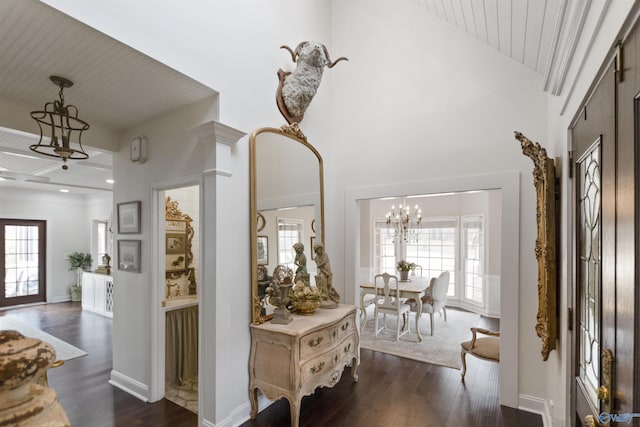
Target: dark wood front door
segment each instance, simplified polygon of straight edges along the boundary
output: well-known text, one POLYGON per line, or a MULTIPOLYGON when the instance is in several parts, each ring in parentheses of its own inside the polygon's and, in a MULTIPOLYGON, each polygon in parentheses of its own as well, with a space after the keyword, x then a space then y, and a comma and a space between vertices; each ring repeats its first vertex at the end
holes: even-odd
MULTIPOLYGON (((638 105, 639 82, 636 78, 636 58, 626 56, 622 76, 616 69, 615 57, 597 84, 584 108, 577 116, 571 129, 574 162, 573 167, 574 185, 573 189, 575 306, 574 327, 575 335, 574 362, 575 385, 574 404, 577 425, 604 425, 617 421, 626 421, 638 413, 638 357, 635 351, 638 297, 637 284, 638 239, 637 166, 638 105)), ((636 30, 625 42, 623 52, 635 50, 636 30)))
POLYGON ((0 307, 37 302, 44 302, 46 298, 45 269, 46 251, 46 221, 30 220, 0 219, 0 273, 0 307))

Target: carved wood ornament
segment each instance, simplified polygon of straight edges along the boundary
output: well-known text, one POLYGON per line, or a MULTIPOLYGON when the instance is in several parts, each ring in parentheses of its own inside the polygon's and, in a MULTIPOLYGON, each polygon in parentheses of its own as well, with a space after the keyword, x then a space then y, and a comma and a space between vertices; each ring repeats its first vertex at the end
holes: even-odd
POLYGON ((547 157, 546 150, 538 144, 531 141, 521 133, 516 130, 515 137, 521 144, 522 150, 524 155, 531 158, 534 164, 533 177, 536 190, 537 205, 536 209, 537 235, 535 250, 538 267, 538 311, 537 315, 536 332, 542 341, 542 348, 541 352, 543 360, 547 360, 550 352, 556 348, 557 332, 556 295, 556 204, 555 198, 556 188, 555 169, 553 160, 547 157))

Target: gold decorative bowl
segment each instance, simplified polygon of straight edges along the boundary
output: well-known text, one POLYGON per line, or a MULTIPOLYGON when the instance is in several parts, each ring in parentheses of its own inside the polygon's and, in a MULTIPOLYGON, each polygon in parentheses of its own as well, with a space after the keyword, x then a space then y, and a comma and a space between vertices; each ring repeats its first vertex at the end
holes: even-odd
POLYGON ((320 300, 301 300, 293 302, 292 306, 295 312, 300 314, 307 315, 313 314, 320 305, 320 300))

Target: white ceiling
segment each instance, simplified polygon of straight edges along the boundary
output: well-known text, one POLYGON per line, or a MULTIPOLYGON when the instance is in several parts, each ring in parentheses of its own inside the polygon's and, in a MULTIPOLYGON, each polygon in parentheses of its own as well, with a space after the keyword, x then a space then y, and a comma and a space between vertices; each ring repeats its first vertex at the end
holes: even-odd
POLYGON ((567 71, 574 54, 578 37, 582 30, 591 2, 578 0, 416 0, 429 14, 447 22, 474 38, 540 74, 543 78, 543 89, 554 95, 559 95, 562 91, 567 71))
MULTIPOLYGON (((41 110, 45 103, 58 98, 58 89, 49 79, 49 75, 61 75, 73 81, 74 85, 64 91, 65 103, 78 106, 80 119, 117 131, 126 129, 156 116, 213 95, 215 91, 36 0, 1 0, 0 8, 0 100, 26 106, 33 110, 41 110)), ((89 160, 70 161, 69 171, 61 171, 61 160, 41 156, 29 150, 29 145, 37 143, 38 139, 31 135, 0 127, 0 179, 0 187, 36 188, 57 191, 63 186, 73 193, 85 194, 112 188, 105 180, 112 177, 112 154, 89 149, 89 160), (47 184, 31 182, 49 179, 47 184)), ((83 136, 83 146, 91 146, 90 128, 83 136)))

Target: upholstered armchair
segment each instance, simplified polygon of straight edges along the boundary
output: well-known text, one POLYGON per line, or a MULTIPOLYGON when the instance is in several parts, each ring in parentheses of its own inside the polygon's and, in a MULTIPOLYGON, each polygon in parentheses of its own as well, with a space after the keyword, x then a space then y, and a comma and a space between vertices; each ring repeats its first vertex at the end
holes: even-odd
POLYGON ((495 362, 499 362, 500 358, 500 332, 495 332, 480 328, 471 328, 472 336, 472 340, 461 343, 461 351, 462 369, 461 376, 463 382, 466 371, 466 355, 469 354, 483 360, 495 362), (486 335, 486 337, 477 338, 478 333, 486 335))
MULTIPOLYGON (((431 334, 433 337, 434 329, 434 320, 433 318, 435 313, 442 313, 445 321, 447 320, 446 309, 447 295, 449 284, 450 273, 447 271, 443 272, 437 277, 432 278, 428 289, 425 296, 421 297, 422 305, 422 313, 429 313, 430 319, 431 334)), ((416 312, 417 310, 417 301, 410 299, 405 302, 410 305, 411 311, 416 312)))

